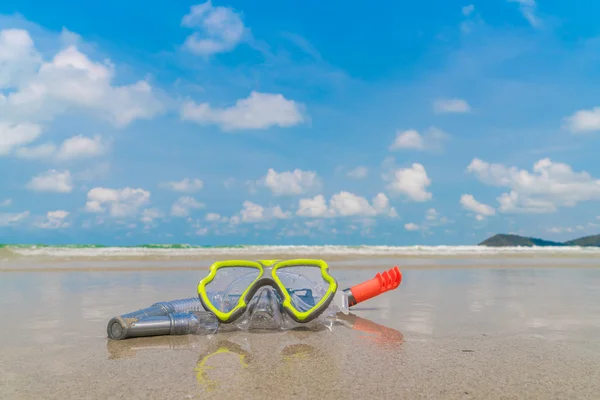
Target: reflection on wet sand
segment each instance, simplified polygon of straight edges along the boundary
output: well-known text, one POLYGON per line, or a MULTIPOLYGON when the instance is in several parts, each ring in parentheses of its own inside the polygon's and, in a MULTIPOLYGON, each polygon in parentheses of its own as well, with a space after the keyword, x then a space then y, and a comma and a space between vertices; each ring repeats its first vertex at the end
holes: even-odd
MULTIPOLYGON (((208 392, 234 384, 246 384, 253 382, 263 381, 275 371, 287 381, 302 374, 302 380, 315 373, 322 374, 324 364, 328 366, 328 374, 332 380, 336 374, 343 374, 346 360, 338 354, 341 348, 336 341, 348 339, 337 335, 328 335, 325 331, 318 335, 315 331, 292 330, 281 332, 261 332, 241 331, 220 333, 207 336, 169 336, 107 341, 108 360, 135 358, 139 351, 200 349, 198 358, 193 370, 198 386, 208 392)), ((336 326, 342 329, 349 328, 360 334, 354 336, 357 340, 388 352, 400 350, 404 339, 402 333, 396 330, 351 313, 347 315, 339 313, 336 326)))

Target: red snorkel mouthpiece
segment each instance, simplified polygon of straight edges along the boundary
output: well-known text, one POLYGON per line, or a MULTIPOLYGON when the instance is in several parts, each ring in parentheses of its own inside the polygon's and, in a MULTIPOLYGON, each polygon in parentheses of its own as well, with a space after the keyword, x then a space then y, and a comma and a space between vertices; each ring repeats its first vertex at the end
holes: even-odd
POLYGON ((395 267, 382 273, 378 273, 374 278, 344 290, 348 297, 348 306, 351 307, 385 292, 395 289, 399 286, 402 280, 402 274, 397 265, 395 267))

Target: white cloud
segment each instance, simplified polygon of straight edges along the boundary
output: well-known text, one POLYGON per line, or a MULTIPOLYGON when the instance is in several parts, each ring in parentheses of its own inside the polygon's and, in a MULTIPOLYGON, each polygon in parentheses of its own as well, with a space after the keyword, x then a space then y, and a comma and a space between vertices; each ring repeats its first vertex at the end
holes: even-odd
POLYGON ((358 166, 352 170, 347 173, 347 176, 354 179, 363 179, 367 177, 368 172, 368 168, 363 166, 358 166))
POLYGON ((464 209, 474 212, 476 215, 476 219, 480 221, 489 216, 495 215, 495 209, 488 205, 479 202, 470 194, 463 194, 460 199, 460 203, 464 209))
POLYGON ((186 192, 190 193, 200 191, 203 187, 203 181, 197 178, 193 179, 185 178, 181 181, 172 181, 163 183, 159 186, 175 191, 180 192, 186 192))
POLYGON ((429 209, 428 209, 426 213, 426 220, 429 221, 435 221, 438 217, 439 213, 433 208, 429 209))
POLYGON ((86 137, 82 135, 77 135, 68 139, 63 142, 56 155, 57 160, 62 161, 80 158, 89 158, 98 156, 104 154, 107 148, 105 144, 102 142, 102 138, 98 135, 96 135, 92 138, 86 137))
POLYGON ((12 203, 12 199, 6 199, 1 202, 0 203, 0 207, 7 207, 11 205, 12 203))
POLYGON ((397 132, 396 137, 394 141, 390 147, 390 150, 407 149, 416 149, 420 150, 424 149, 423 139, 419 133, 415 130, 408 130, 401 132, 397 132))
POLYGON ((187 217, 192 209, 200 209, 205 207, 205 204, 198 201, 192 197, 188 196, 183 196, 178 199, 172 206, 171 211, 171 215, 178 217, 187 217))
POLYGON ((161 218, 165 215, 158 209, 156 208, 149 208, 143 210, 140 220, 145 223, 148 224, 152 223, 155 219, 161 218))
POLYGON ((535 0, 506 0, 509 2, 514 2, 519 3, 519 6, 521 13, 530 24, 532 26, 536 28, 540 27, 541 23, 540 19, 536 15, 536 7, 537 5, 535 0))
POLYGON ((243 40, 246 30, 240 14, 235 12, 232 8, 219 6, 214 8, 210 0, 201 4, 191 6, 190 13, 184 16, 181 23, 182 26, 199 30, 186 38, 184 44, 184 48, 195 54, 204 56, 231 51, 243 40))
POLYGON ((212 222, 221 220, 221 215, 217 213, 208 213, 205 217, 206 221, 208 221, 212 222))
POLYGON ((404 228, 408 231, 416 231, 420 229, 420 228, 417 224, 413 223, 406 223, 404 226, 404 228))
POLYGON ((108 149, 108 145, 102 141, 101 137, 97 135, 92 138, 81 135, 77 135, 65 140, 59 148, 51 142, 33 147, 24 147, 20 148, 16 151, 16 155, 21 158, 28 159, 52 159, 60 162, 83 158, 87 159, 99 156, 105 153, 108 149))
POLYGON ((0 226, 4 227, 17 225, 23 220, 30 216, 30 212, 28 211, 24 211, 26 212, 16 213, 0 213, 0 226))
POLYGON ((70 226, 70 223, 65 221, 70 213, 66 211, 62 210, 58 210, 54 211, 46 213, 46 220, 42 222, 36 224, 37 227, 44 229, 57 229, 64 228, 70 226))
POLYGON ((224 131, 229 131, 249 129, 266 129, 273 126, 290 127, 303 122, 305 118, 303 112, 304 106, 292 100, 287 100, 280 94, 261 93, 252 91, 248 98, 238 100, 234 106, 226 108, 212 108, 210 104, 206 103, 197 104, 192 101, 185 102, 181 108, 181 118, 201 124, 216 124, 224 131))
POLYGON ((62 49, 49 61, 44 61, 38 53, 28 32, 24 30, 0 30, 0 87, 9 90, 8 94, 0 96, 0 116, 14 122, 30 122, 51 120, 58 115, 71 110, 90 112, 120 127, 125 126, 137 119, 149 119, 162 111, 163 107, 147 81, 142 80, 129 85, 113 86, 115 75, 114 65, 108 60, 99 63, 91 60, 74 45, 62 49))
POLYGON ((36 50, 33 41, 27 31, 19 29, 5 29, 0 32, 0 89, 13 87, 18 85, 27 80, 27 78, 35 73, 35 66, 41 62, 40 56, 36 50))
POLYGON ((475 8, 473 4, 469 4, 471 5, 464 6, 462 9, 462 12, 464 16, 468 16, 473 12, 475 8))
POLYGON ((449 138, 449 135, 443 131, 435 127, 431 127, 422 135, 416 130, 412 129, 404 131, 397 131, 394 142, 389 146, 389 150, 394 151, 405 149, 436 151, 443 149, 443 142, 449 138))
POLYGON ((435 113, 467 113, 471 111, 471 107, 465 100, 456 98, 450 99, 438 99, 433 102, 433 108, 435 113))
MULTIPOLYGON (((581 231, 585 231, 586 229, 587 228, 581 225, 577 225, 575 228, 567 227, 552 227, 545 230, 553 234, 557 234, 565 232, 569 233, 573 233, 577 230, 581 231)), ((589 225, 594 227, 594 224, 589 225)))
POLYGON ((129 217, 135 215, 140 207, 144 206, 150 201, 151 192, 138 188, 136 189, 128 187, 121 189, 110 189, 101 187, 97 187, 90 190, 87 195, 87 201, 85 207, 85 211, 100 213, 109 210, 111 216, 116 217, 129 217))
POLYGON ((265 207, 250 201, 244 201, 242 210, 240 211, 239 215, 232 216, 229 220, 231 224, 245 223, 262 222, 269 221, 275 219, 286 219, 291 217, 291 213, 282 211, 281 206, 265 207))
POLYGON ((344 191, 342 191, 330 197, 329 206, 322 195, 318 195, 312 198, 300 199, 298 208, 296 214, 300 216, 318 218, 347 217, 353 216, 370 217, 384 214, 391 217, 397 216, 396 210, 390 206, 388 197, 381 193, 377 194, 373 199, 371 204, 366 198, 344 191))
MULTIPOLYGON (((43 131, 40 125, 28 123, 14 124, 10 124, 6 122, 0 122, 0 156, 10 154, 15 149, 19 147, 30 143, 36 140, 43 131)), ((1 61, 2 53, 2 49, 0 46, 0 80, 2 73, 2 66, 1 61)), ((2 94, 0 91, 0 109, 2 102, 2 94)))
POLYGON ((299 205, 296 214, 300 216, 311 217, 325 217, 330 216, 328 207, 325 199, 323 195, 318 195, 313 198, 301 199, 299 201, 299 205))
POLYGON ((571 116, 566 118, 564 126, 572 132, 575 133, 582 133, 600 130, 600 107, 595 107, 589 110, 580 110, 576 112, 571 116))
POLYGON ((581 202, 593 200, 600 200, 600 180, 595 179, 588 172, 574 172, 569 165, 562 163, 555 163, 547 158, 537 161, 533 166, 533 171, 521 170, 516 167, 507 167, 501 164, 490 164, 475 157, 467 168, 468 172, 475 174, 483 183, 499 187, 506 187, 511 190, 497 198, 500 204, 499 211, 507 213, 547 213, 554 212, 560 207, 572 207, 581 202))
POLYGON ((447 217, 441 215, 435 208, 431 208, 426 211, 425 216, 425 220, 419 228, 426 231, 433 227, 435 227, 447 224, 449 221, 447 217))
POLYGON ((390 191, 394 193, 398 193, 406 196, 414 201, 421 202, 431 200, 432 194, 425 189, 431 184, 431 180, 428 177, 424 166, 418 163, 413 163, 410 168, 402 168, 392 171, 389 176, 384 176, 384 179, 391 180, 391 182, 385 187, 390 191))
POLYGON ((53 169, 40 174, 31 179, 31 181, 27 184, 27 188, 34 191, 45 192, 68 193, 72 192, 73 186, 70 171, 66 170, 62 171, 55 170, 53 169))
POLYGON ((286 171, 279 173, 270 167, 265 177, 258 181, 257 184, 263 185, 270 189, 273 194, 277 196, 290 195, 297 195, 306 193, 320 188, 321 182, 315 171, 305 171, 298 169, 291 171, 286 171))

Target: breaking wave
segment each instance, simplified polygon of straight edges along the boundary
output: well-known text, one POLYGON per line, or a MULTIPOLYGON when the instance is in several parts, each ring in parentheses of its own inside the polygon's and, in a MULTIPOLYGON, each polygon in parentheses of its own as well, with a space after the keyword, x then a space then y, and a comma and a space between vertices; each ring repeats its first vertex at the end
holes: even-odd
POLYGON ((116 247, 97 245, 0 245, 0 260, 34 257, 48 259, 108 259, 181 258, 186 259, 229 258, 242 257, 246 258, 293 257, 345 258, 350 257, 458 257, 517 256, 537 255, 544 256, 591 256, 600 255, 600 247, 497 247, 475 246, 366 246, 320 245, 322 246, 297 245, 263 246, 259 245, 221 246, 198 246, 183 244, 149 244, 129 247, 116 247))

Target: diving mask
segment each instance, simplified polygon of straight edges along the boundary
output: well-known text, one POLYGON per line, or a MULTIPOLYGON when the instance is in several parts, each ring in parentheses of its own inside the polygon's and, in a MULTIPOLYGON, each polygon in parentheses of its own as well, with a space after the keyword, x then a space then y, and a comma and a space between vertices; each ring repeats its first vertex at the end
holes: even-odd
POLYGON ((211 265, 209 275, 198 283, 199 299, 206 310, 211 312, 223 323, 232 323, 245 314, 254 297, 259 293, 271 299, 266 301, 272 303, 276 301, 287 316, 297 323, 307 323, 317 318, 328 308, 336 293, 338 286, 337 282, 329 273, 329 266, 322 260, 302 259, 282 260, 269 260, 252 261, 246 260, 232 260, 217 262, 211 265))

